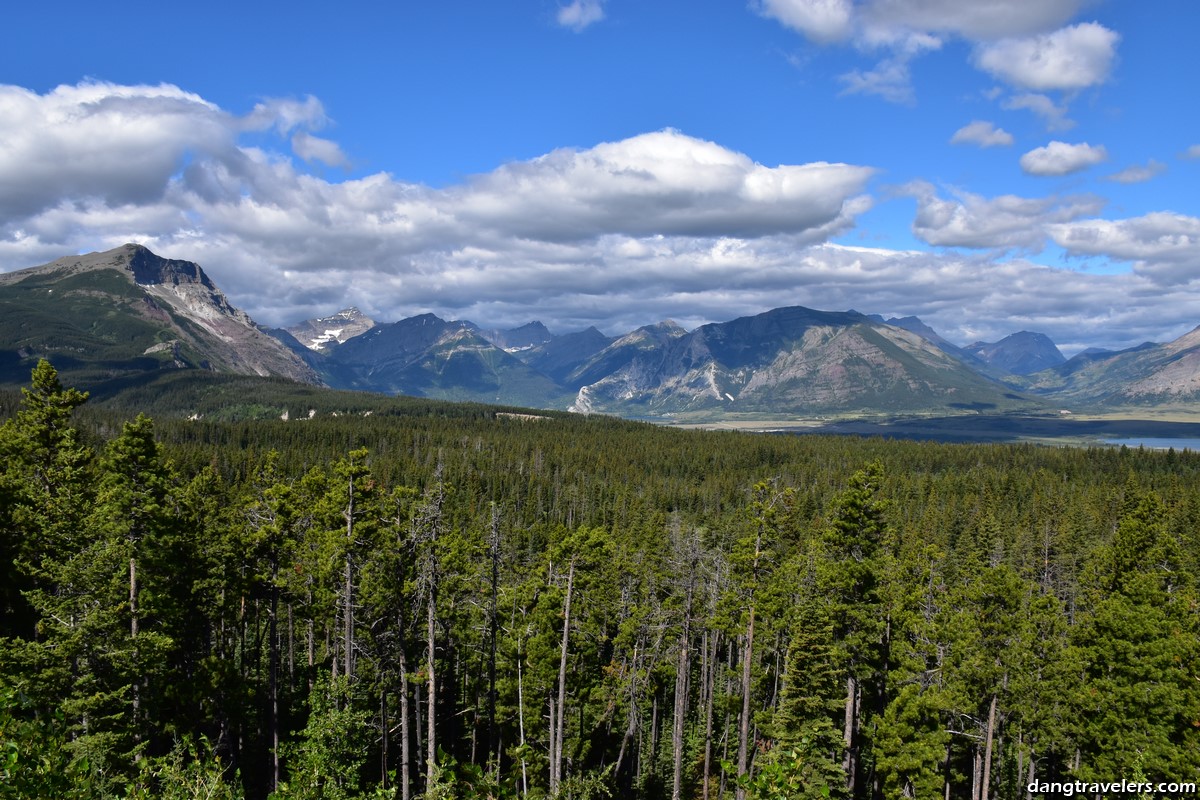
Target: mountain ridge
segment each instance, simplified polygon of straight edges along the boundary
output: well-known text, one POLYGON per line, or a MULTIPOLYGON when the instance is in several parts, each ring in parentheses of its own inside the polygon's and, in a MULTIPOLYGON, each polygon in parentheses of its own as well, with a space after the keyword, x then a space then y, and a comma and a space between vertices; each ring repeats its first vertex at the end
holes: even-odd
POLYGON ((9 348, 19 362, 42 356, 59 362, 69 377, 73 372, 87 375, 89 380, 127 376, 162 368, 195 368, 238 374, 275 375, 306 383, 320 383, 320 379, 310 367, 260 327, 245 312, 233 306, 200 266, 192 262, 162 258, 141 245, 129 244, 107 251, 65 257, 49 263, 0 275, 0 306, 6 323, 0 325, 0 347, 9 348))
POLYGON ((665 419, 735 415, 988 413, 1045 408, 1050 404, 1096 405, 1174 403, 1200 399, 1200 327, 1170 343, 1144 345, 1115 353, 1085 353, 1067 361, 1045 335, 1022 330, 997 342, 958 348, 916 317, 892 317, 789 306, 687 330, 669 319, 612 338, 593 328, 557 336, 538 320, 510 329, 487 328, 465 320, 448 321, 429 313, 393 322, 377 322, 353 307, 280 330, 266 330, 234 306, 197 263, 159 257, 141 245, 129 244, 109 251, 65 257, 41 266, 0 275, 0 377, 13 384, 24 378, 32 358, 48 357, 92 384, 132 380, 159 369, 194 369, 249 375, 273 375, 316 385, 424 397, 665 419))

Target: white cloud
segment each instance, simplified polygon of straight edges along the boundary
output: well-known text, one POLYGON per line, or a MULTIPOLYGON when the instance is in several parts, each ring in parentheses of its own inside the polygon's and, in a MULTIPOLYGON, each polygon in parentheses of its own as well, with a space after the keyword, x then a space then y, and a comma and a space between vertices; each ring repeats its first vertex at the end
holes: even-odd
POLYGON ((923 34, 911 34, 898 41, 889 43, 894 55, 883 59, 870 71, 855 70, 841 75, 839 79, 845 87, 842 94, 872 94, 894 103, 912 104, 916 98, 911 83, 909 64, 915 58, 924 52, 941 48, 942 40, 923 34))
POLYGON ((100 197, 113 204, 151 202, 160 197, 167 180, 189 151, 220 158, 229 154, 232 143, 231 118, 197 96, 172 86, 123 86, 90 82, 72 86, 61 86, 42 96, 16 86, 0 86, 0 217, 18 217, 56 205, 64 197, 100 197))
POLYGON ((986 148, 1000 146, 1011 146, 1014 141, 1012 134, 995 126, 992 122, 976 120, 969 123, 956 131, 950 140, 950 144, 974 144, 986 148))
POLYGON ((784 237, 798 247, 844 233, 871 204, 864 194, 871 167, 821 162, 770 167, 713 143, 667 129, 585 149, 561 149, 530 161, 511 163, 442 190, 406 183, 382 174, 334 183, 303 172, 286 156, 239 144, 245 130, 272 131, 300 157, 338 164, 346 158, 335 142, 313 136, 303 128, 324 119, 318 103, 262 102, 249 117, 236 117, 173 87, 118 87, 87 84, 42 96, 12 87, 0 89, 0 140, 9 143, 0 159, 0 251, 10 254, 3 267, 29 266, 43 254, 92 249, 129 240, 211 256, 215 276, 252 311, 284 316, 288 293, 307 298, 339 264, 351 264, 382 287, 373 302, 399 304, 401 298, 447 308, 474 296, 479 286, 455 283, 455 275, 474 275, 442 269, 465 258, 487 260, 487 276, 535 290, 540 284, 525 272, 551 276, 566 263, 575 282, 582 264, 592 265, 597 283, 609 287, 626 276, 596 268, 608 254, 596 241, 628 240, 784 237), (306 277, 263 281, 263 270, 306 277), (253 275, 220 265, 254 263, 253 275), (426 287, 423 299, 409 291, 414 285, 426 287), (125 174, 142 159, 135 179, 125 174), (285 296, 267 298, 267 286, 285 296))
POLYGON ((1089 167, 1107 160, 1108 155, 1104 146, 1093 146, 1087 143, 1069 144, 1059 141, 1052 141, 1047 145, 1027 152, 1020 158, 1020 165, 1027 174, 1037 176, 1061 176, 1084 170, 1089 167))
POLYGON ((1069 130, 1075 126, 1075 122, 1067 117, 1067 109, 1065 104, 1060 105, 1044 94, 1036 93, 1022 93, 1013 96, 1002 102, 1002 107, 1006 110, 1029 110, 1041 117, 1048 131, 1058 131, 1069 130))
POLYGON ((838 77, 844 88, 842 94, 859 94, 876 95, 890 102, 901 104, 912 104, 916 98, 911 82, 907 59, 894 58, 883 60, 870 70, 853 70, 838 77))
POLYGON ((917 200, 917 211, 913 224, 913 233, 923 241, 936 246, 1000 249, 1018 248, 1029 251, 1040 251, 1046 239, 1045 225, 1070 221, 1100 212, 1105 202, 1092 196, 1073 196, 1061 198, 1024 198, 1012 195, 1004 195, 988 199, 976 194, 955 190, 951 192, 953 200, 942 199, 931 184, 913 181, 901 190, 917 200))
POLYGON ((556 17, 558 24, 578 32, 605 18, 605 13, 603 7, 603 0, 574 0, 570 4, 559 8, 556 17))
POLYGON ((991 0, 987 2, 965 2, 961 0, 861 0, 758 0, 758 12, 777 21, 815 41, 825 43, 843 41, 852 37, 875 44, 900 41, 914 33, 956 36, 975 41, 985 41, 1047 32, 1061 26, 1075 15, 1088 0, 991 0))
POLYGON ((1189 148, 1184 152, 1182 157, 1188 159, 1200 159, 1200 144, 1189 146, 1189 148))
POLYGON ((1146 165, 1133 165, 1109 176, 1105 179, 1124 184, 1134 184, 1148 181, 1165 171, 1166 165, 1152 158, 1146 165))
POLYGON ((863 4, 862 14, 870 25, 880 28, 926 31, 956 35, 971 40, 989 40, 1004 37, 1020 36, 1052 30, 1072 18, 1087 0, 990 0, 986 2, 973 2, 969 0, 870 0, 863 4))
POLYGON ((303 100, 288 98, 272 98, 256 104, 253 110, 241 120, 241 127, 247 130, 263 130, 274 129, 281 134, 286 134, 297 128, 313 130, 322 128, 328 121, 323 105, 317 98, 310 95, 303 100))
POLYGON ((1156 212, 1139 217, 1117 220, 1091 219, 1047 227, 1056 243, 1072 254, 1084 256, 1099 256, 1114 260, 1135 262, 1137 271, 1158 283, 1166 285, 1200 281, 1200 219, 1172 212, 1156 212))
POLYGON ((984 3, 955 0, 755 0, 757 11, 819 44, 852 43, 862 52, 883 51, 888 54, 877 60, 873 68, 851 70, 840 76, 846 94, 874 94, 892 102, 911 103, 915 96, 910 77, 910 62, 922 53, 941 48, 947 39, 960 38, 975 45, 973 59, 977 67, 1021 88, 1073 90, 1103 82, 1111 68, 1119 35, 1095 22, 1061 28, 1090 0, 990 0, 984 3))
POLYGON ((847 40, 853 31, 852 19, 853 7, 850 0, 762 0, 758 7, 760 14, 774 19, 814 41, 827 43, 847 40))
POLYGON ((1029 37, 1005 39, 979 46, 974 56, 977 66, 1001 80, 1016 86, 1037 91, 1056 90, 1078 90, 1101 83, 1108 78, 1120 36, 1098 23, 1090 22, 1063 28, 1052 33, 1029 37))
POLYGON ((319 161, 329 166, 344 167, 350 167, 349 161, 336 142, 314 136, 301 130, 293 136, 291 142, 293 151, 301 158, 308 162, 319 161))
MULTIPOLYGON (((829 239, 848 232, 873 201, 864 193, 873 171, 866 166, 822 163, 768 166, 720 145, 667 130, 509 164, 447 188, 432 188, 380 174, 335 181, 305 172, 299 156, 285 156, 294 136, 322 118, 301 100, 292 105, 264 101, 254 120, 256 150, 239 141, 250 123, 176 87, 126 87, 92 84, 41 94, 0 86, 0 269, 13 269, 136 240, 169 257, 199 261, 235 303, 265 324, 280 325, 355 304, 379 319, 392 320, 424 311, 496 325, 520 324, 536 314, 557 332, 595 325, 613 334, 670 316, 693 325, 795 304, 827 309, 857 308, 892 316, 916 314, 954 341, 993 340, 1020 328, 1043 330, 1057 341, 1115 346, 1164 337, 1200 308, 1200 287, 1163 283, 1186 263, 1156 238, 1158 256, 1133 272, 1099 276, 1017 260, 999 261, 994 253, 922 253, 834 245, 829 239), (139 157, 149 164, 129 187, 128 162, 139 157)), ((1056 236, 1099 207, 1092 198, 982 198, 958 192, 941 199, 932 189, 919 197, 919 235, 950 247, 1037 250, 1039 232, 1053 227, 1056 236)))
POLYGON ((668 130, 601 144, 589 150, 558 150, 532 161, 509 164, 447 192, 438 205, 468 225, 496 228, 524 237, 557 241, 586 238, 610 233, 760 236, 773 233, 805 234, 841 219, 848 199, 862 192, 873 169, 843 164, 816 163, 768 168, 718 145, 668 130))

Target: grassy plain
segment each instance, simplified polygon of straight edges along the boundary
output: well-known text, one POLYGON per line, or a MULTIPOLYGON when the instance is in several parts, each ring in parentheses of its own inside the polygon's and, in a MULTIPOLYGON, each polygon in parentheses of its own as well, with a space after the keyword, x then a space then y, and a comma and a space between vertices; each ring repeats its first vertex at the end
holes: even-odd
POLYGON ((691 421, 680 419, 668 423, 675 427, 789 434, 835 434, 955 442, 1023 442, 1055 445, 1098 446, 1108 444, 1106 440, 1129 438, 1200 439, 1200 406, 1172 406, 1155 408, 1127 408, 1073 413, 925 415, 886 416, 880 415, 835 415, 812 417, 755 415, 721 420, 691 421))

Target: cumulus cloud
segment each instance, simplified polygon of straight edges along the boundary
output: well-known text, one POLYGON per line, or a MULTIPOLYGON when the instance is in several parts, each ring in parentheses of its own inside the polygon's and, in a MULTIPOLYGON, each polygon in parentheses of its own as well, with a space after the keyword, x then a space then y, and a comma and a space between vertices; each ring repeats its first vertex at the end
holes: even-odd
POLYGON ((1184 152, 1182 157, 1188 159, 1200 159, 1200 144, 1189 146, 1189 148, 1184 152))
POLYGON ((917 199, 917 212, 913 224, 913 233, 927 243, 937 246, 1040 251, 1046 239, 1047 224, 1064 222, 1099 213, 1105 202, 1098 197, 1081 195, 1061 198, 1024 198, 1012 195, 1004 195, 988 199, 979 195, 957 190, 951 192, 953 199, 942 199, 932 184, 914 181, 903 188, 903 192, 917 199))
POLYGON ((0 193, 0 216, 11 218, 34 213, 53 206, 64 198, 98 197, 113 205, 157 200, 185 154, 192 152, 218 158, 230 155, 232 118, 201 98, 172 86, 121 86, 90 82, 72 86, 61 86, 43 96, 15 86, 0 86, 0 193))
POLYGON ((559 150, 531 161, 509 164, 448 192, 445 198, 456 216, 475 226, 500 227, 524 237, 552 240, 579 239, 609 233, 755 236, 783 232, 802 234, 840 223, 847 199, 862 192, 872 168, 823 162, 769 168, 755 163, 746 156, 669 129, 599 145, 589 150, 559 150))
POLYGON ((314 136, 306 132, 302 131, 293 135, 291 142, 293 151, 301 158, 307 162, 319 161, 329 166, 344 167, 350 167, 349 161, 336 142, 326 139, 314 136))
POLYGON ((985 40, 1026 35, 1054 29, 1072 18, 1087 0, 994 0, 990 2, 964 2, 960 0, 868 0, 862 7, 862 15, 867 26, 892 30, 916 30, 955 35, 972 40, 985 40))
POLYGON ((1107 160, 1107 150, 1102 146, 1093 146, 1087 143, 1070 144, 1059 141, 1052 141, 1047 145, 1027 152, 1020 158, 1020 165, 1027 174, 1037 176, 1061 176, 1077 172, 1107 160))
POLYGON ((1089 0, 996 0, 992 2, 965 2, 954 0, 757 0, 756 10, 819 44, 851 43, 863 52, 884 52, 872 68, 850 70, 839 77, 846 94, 873 94, 893 102, 912 103, 915 96, 911 83, 910 63, 922 53, 941 48, 948 39, 959 38, 973 45, 972 64, 1014 87, 1041 92, 1049 90, 1074 91, 1105 82, 1114 63, 1119 34, 1094 21, 1063 27, 1089 0))
POLYGON ((324 113, 317 101, 264 101, 241 118, 174 87, 125 87, 87 83, 40 95, 15 87, 0 87, 0 140, 7 144, 0 152, 0 256, 8 269, 76 249, 96 249, 130 240, 209 257, 219 280, 253 312, 266 309, 279 322, 294 290, 301 299, 342 264, 366 272, 377 304, 412 297, 413 286, 425 286, 424 302, 444 309, 490 287, 493 279, 533 292, 554 276, 580 283, 589 272, 604 286, 627 277, 604 269, 609 252, 597 242, 624 241, 621 258, 644 242, 784 237, 796 247, 820 242, 847 231, 871 203, 864 189, 874 170, 860 165, 825 163, 767 166, 717 144, 666 129, 584 149, 560 149, 533 160, 507 164, 442 190, 404 182, 382 173, 335 183, 307 173, 286 156, 239 142, 244 131, 274 131, 298 158, 339 165, 347 160, 335 142, 312 135, 308 129, 323 124, 324 113), (463 282, 477 273, 462 266, 478 263, 490 279, 480 286, 463 282), (269 284, 282 298, 262 294, 269 284), (264 269, 279 279, 263 282, 264 269))
POLYGON ((603 0, 574 0, 569 5, 560 7, 556 16, 557 23, 578 33, 591 25, 604 19, 605 15, 603 7, 603 0))
POLYGON ((310 95, 302 100, 291 98, 273 98, 257 103, 252 111, 240 120, 239 127, 246 130, 264 130, 273 129, 282 134, 286 134, 298 128, 321 129, 328 121, 323 105, 316 97, 310 95))
POLYGON ((1098 84, 1107 79, 1114 59, 1119 35, 1098 23, 1090 22, 1063 28, 1051 33, 1029 37, 1005 39, 979 46, 975 54, 976 65, 991 75, 1010 84, 1035 91, 1058 90, 1077 90, 1098 84))
POLYGON ((803 34, 811 40, 824 43, 842 41, 848 38, 853 31, 852 17, 854 9, 850 0, 763 0, 758 6, 759 12, 764 16, 775 19, 791 29, 803 34))
POLYGON ((1041 33, 1057 28, 1072 18, 1087 0, 994 0, 990 2, 963 2, 959 0, 863 0, 857 3, 850 0, 760 0, 756 6, 760 14, 774 19, 814 41, 825 43, 842 41, 852 37, 876 43, 901 40, 914 33, 955 36, 975 41, 983 41, 1041 33))
POLYGON ((1048 96, 1038 93, 1020 93, 1006 99, 1001 104, 1005 110, 1029 110, 1041 117, 1048 131, 1058 131, 1069 130, 1075 126, 1075 122, 1067 117, 1067 109, 1065 105, 1056 103, 1048 96))
POLYGON ((957 130, 950 139, 950 144, 974 144, 984 148, 1000 146, 1011 146, 1014 141, 1013 135, 988 121, 975 120, 957 130))
POLYGON ((1146 165, 1133 165, 1106 177, 1107 180, 1124 184, 1133 184, 1146 182, 1163 173, 1166 169, 1166 165, 1152 158, 1146 165))
POLYGON ((891 102, 913 104, 915 96, 911 83, 909 63, 923 52, 940 48, 942 43, 940 39, 922 34, 912 34, 893 46, 893 55, 883 59, 871 70, 854 70, 841 75, 839 79, 845 87, 843 94, 873 94, 891 102))
POLYGON ((431 188, 382 173, 333 181, 305 171, 295 139, 322 124, 323 110, 308 101, 264 101, 249 115, 238 116, 177 88, 87 84, 42 94, 0 86, 0 269, 14 269, 137 240, 166 256, 199 261, 234 302, 264 324, 281 325, 355 304, 379 319, 392 320, 426 311, 490 325, 518 325, 536 315, 558 332, 594 325, 614 334, 670 316, 690 326, 794 304, 827 309, 858 308, 891 316, 919 315, 953 341, 993 340, 1021 328, 1043 330, 1066 348, 1072 340, 1114 347, 1167 335, 1200 303, 1200 287, 1164 283, 1188 261, 1165 246, 1167 230, 1195 238, 1186 225, 1172 221, 1156 239, 1143 228, 1124 237, 1158 247, 1135 272, 1100 276, 996 257, 995 249, 1036 251, 1043 231, 1079 231, 1100 206, 1094 198, 986 198, 916 186, 918 235, 944 246, 993 252, 912 252, 834 244, 871 206, 868 166, 822 163, 768 166, 713 142, 666 130, 511 163, 445 188, 431 188), (139 158, 151 166, 129 187, 128 160, 139 158), (256 148, 241 141, 251 129, 256 148))
POLYGON ((1111 260, 1135 262, 1136 270, 1162 284, 1193 283, 1200 281, 1200 218, 1169 212, 1157 212, 1138 217, 1118 220, 1091 219, 1049 226, 1048 231, 1056 243, 1074 255, 1103 257, 1111 260))

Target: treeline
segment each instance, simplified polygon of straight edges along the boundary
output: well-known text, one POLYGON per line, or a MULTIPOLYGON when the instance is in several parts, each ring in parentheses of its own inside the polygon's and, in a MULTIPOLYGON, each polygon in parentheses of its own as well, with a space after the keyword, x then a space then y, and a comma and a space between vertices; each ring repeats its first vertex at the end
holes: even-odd
POLYGON ((0 797, 557 798, 1023 798, 1030 781, 1192 780, 1200 767, 1200 609, 1197 592, 1200 459, 1190 454, 682 432, 608 419, 514 417, 494 409, 418 403, 396 413, 251 423, 124 420, 93 410, 43 362, 0 434, 0 797))

